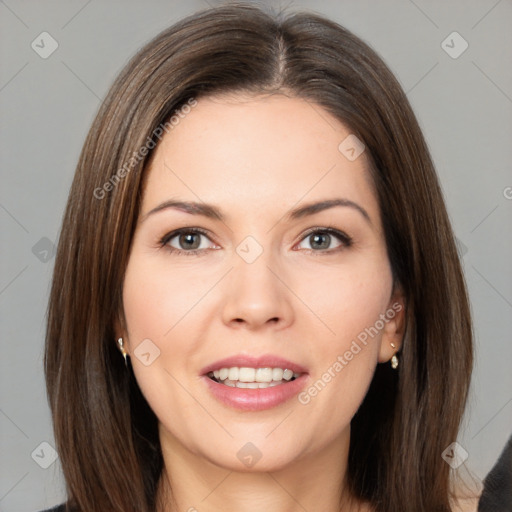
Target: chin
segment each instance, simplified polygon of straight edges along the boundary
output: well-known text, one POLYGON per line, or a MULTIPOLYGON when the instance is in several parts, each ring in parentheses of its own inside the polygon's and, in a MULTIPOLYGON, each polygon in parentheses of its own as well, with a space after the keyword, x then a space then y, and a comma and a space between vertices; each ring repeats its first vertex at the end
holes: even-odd
POLYGON ((280 442, 276 445, 281 448, 277 451, 275 440, 263 439, 259 441, 253 437, 254 441, 250 441, 251 436, 244 436, 242 441, 240 438, 231 439, 225 443, 211 443, 219 449, 213 453, 209 450, 205 451, 199 450, 195 453, 199 456, 207 460, 214 465, 230 471, 245 473, 253 473, 276 472, 283 470, 297 462, 302 453, 297 444, 292 442, 288 448, 280 442))

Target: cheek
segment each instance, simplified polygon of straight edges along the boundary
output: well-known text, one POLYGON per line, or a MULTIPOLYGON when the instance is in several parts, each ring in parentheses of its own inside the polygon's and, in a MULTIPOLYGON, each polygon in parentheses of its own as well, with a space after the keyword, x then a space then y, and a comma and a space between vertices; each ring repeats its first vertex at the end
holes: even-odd
POLYGON ((218 277, 182 270, 179 266, 170 264, 165 258, 152 258, 143 250, 137 249, 132 253, 126 270, 123 288, 123 304, 127 327, 128 348, 131 355, 133 369, 142 390, 146 396, 155 394, 162 397, 162 389, 174 390, 172 375, 178 379, 191 374, 194 356, 201 348, 201 334, 204 323, 211 320, 204 308, 207 301, 203 300, 218 277), (143 351, 158 354, 150 366, 146 367, 143 360, 137 357, 143 351))
POLYGON ((316 273, 315 278, 304 283, 303 296, 310 298, 309 305, 321 321, 314 319, 318 330, 317 342, 310 348, 311 359, 315 361, 315 370, 311 385, 299 399, 302 404, 306 405, 310 403, 316 410, 332 409, 332 425, 333 433, 337 425, 347 424, 356 412, 366 393, 372 379, 378 359, 383 325, 380 319, 388 306, 392 285, 391 272, 386 258, 376 257, 356 264, 329 268, 316 273))
POLYGON ((160 345, 164 346, 164 340, 168 340, 173 337, 173 331, 178 331, 181 323, 207 291, 209 286, 208 281, 204 276, 193 275, 189 272, 183 272, 162 262, 147 263, 147 255, 134 253, 131 257, 127 269, 123 289, 123 304, 131 343, 139 339, 150 338, 160 345))
POLYGON ((178 383, 183 382, 189 371, 187 362, 197 349, 194 343, 193 323, 193 307, 198 301, 206 285, 194 279, 185 279, 183 272, 172 271, 161 264, 148 264, 148 258, 142 252, 132 254, 126 271, 123 289, 123 303, 127 327, 127 335, 133 371, 139 387, 146 400, 160 421, 177 429, 185 427, 197 414, 188 395, 178 383), (149 352, 150 364, 146 365, 147 361, 140 354, 149 352), (177 407, 180 411, 180 415, 170 416, 177 407))
POLYGON ((362 261, 355 265, 344 265, 328 267, 316 271, 313 278, 302 281, 300 296, 307 298, 304 302, 317 315, 319 332, 324 340, 332 342, 325 345, 328 352, 342 349, 354 339, 376 324, 380 314, 384 313, 389 301, 392 284, 392 277, 386 259, 374 259, 376 260, 362 261))
MULTIPOLYGON (((365 395, 373 376, 378 359, 383 325, 381 315, 386 314, 392 288, 392 275, 387 257, 382 250, 376 250, 370 258, 363 259, 331 272, 329 280, 325 275, 321 282, 325 283, 322 290, 317 290, 315 296, 318 303, 319 310, 324 312, 322 317, 334 334, 325 329, 326 334, 323 338, 327 341, 321 345, 321 365, 317 377, 320 381, 311 394, 319 393, 325 388, 326 392, 322 392, 324 403, 342 403, 344 407, 337 407, 337 413, 344 416, 339 421, 346 421, 355 413, 365 395)), ((315 288, 310 285, 310 293, 315 288)))

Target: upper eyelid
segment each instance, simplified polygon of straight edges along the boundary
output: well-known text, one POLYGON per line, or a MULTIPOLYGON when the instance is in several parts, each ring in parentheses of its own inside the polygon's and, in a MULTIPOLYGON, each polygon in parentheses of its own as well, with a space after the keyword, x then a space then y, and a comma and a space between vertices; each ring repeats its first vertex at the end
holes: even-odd
POLYGON ((179 228, 175 230, 170 231, 160 238, 160 242, 166 246, 169 242, 169 241, 178 236, 184 233, 190 233, 199 234, 204 236, 208 238, 212 243, 216 243, 212 239, 209 231, 202 228, 192 227, 185 227, 183 228, 179 228))
MULTIPOLYGON (((343 244, 346 246, 352 245, 354 239, 344 231, 334 227, 330 226, 325 226, 323 227, 314 227, 309 229, 305 232, 297 243, 301 243, 305 240, 311 235, 315 233, 326 233, 335 237, 343 244)), ((314 251, 317 252, 331 252, 329 251, 314 251)))

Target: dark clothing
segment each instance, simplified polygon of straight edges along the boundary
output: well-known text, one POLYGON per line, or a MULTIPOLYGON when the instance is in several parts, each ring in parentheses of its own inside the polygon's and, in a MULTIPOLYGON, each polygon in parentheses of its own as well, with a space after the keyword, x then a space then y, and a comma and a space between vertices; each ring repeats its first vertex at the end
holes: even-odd
POLYGON ((484 488, 479 501, 478 512, 512 512, 512 437, 511 437, 496 464, 487 475, 484 481, 484 488))

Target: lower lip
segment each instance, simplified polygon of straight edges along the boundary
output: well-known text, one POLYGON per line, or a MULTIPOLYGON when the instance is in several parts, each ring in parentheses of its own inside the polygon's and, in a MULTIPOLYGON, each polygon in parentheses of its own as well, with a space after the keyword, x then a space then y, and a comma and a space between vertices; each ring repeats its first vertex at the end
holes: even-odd
POLYGON ((305 386, 307 378, 307 374, 302 374, 301 376, 290 382, 271 387, 254 389, 231 387, 217 382, 206 376, 203 377, 210 391, 218 400, 227 405, 236 409, 244 411, 259 411, 269 409, 277 406, 289 400, 300 392, 305 386))

